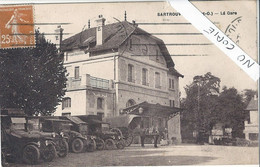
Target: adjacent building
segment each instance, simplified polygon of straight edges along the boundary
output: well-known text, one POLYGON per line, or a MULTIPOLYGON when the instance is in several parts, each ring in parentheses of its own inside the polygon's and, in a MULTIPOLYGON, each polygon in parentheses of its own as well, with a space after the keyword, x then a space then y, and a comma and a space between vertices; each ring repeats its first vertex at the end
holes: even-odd
MULTIPOLYGON (((169 134, 169 138, 174 138, 178 141, 181 141, 180 128, 180 115, 176 109, 180 106, 179 97, 179 78, 184 76, 175 69, 175 65, 163 41, 160 39, 139 28, 137 24, 124 21, 105 25, 105 18, 100 16, 96 21, 97 27, 89 28, 63 41, 61 50, 64 52, 64 65, 67 69, 68 77, 66 94, 61 105, 57 107, 56 115, 81 115, 96 114, 105 117, 117 116, 131 106, 145 103, 150 104, 156 104, 164 108, 156 112, 164 112, 164 110, 171 110, 175 113, 167 123, 169 134)), ((154 120, 148 120, 150 126, 154 120)))
POLYGON ((257 99, 256 96, 253 98, 252 98, 247 107, 245 110, 249 112, 249 116, 247 120, 244 122, 245 130, 244 128, 245 139, 253 141, 258 141, 259 128, 258 113, 258 97, 257 99))

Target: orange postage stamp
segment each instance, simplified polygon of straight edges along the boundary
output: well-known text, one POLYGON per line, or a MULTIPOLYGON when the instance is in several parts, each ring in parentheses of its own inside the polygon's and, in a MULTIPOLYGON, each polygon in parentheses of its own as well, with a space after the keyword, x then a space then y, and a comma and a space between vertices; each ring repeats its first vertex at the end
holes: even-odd
POLYGON ((0 49, 6 48, 10 48, 27 47, 35 46, 34 25, 33 7, 30 5, 25 5, 27 6, 22 6, 0 7, 0 49))

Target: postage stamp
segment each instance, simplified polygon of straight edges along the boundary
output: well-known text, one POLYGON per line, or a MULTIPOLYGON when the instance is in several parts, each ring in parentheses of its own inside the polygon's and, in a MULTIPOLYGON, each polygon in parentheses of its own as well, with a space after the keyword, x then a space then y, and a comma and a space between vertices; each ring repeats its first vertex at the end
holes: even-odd
POLYGON ((30 4, 25 6, 21 6, 1 7, 0 10, 0 41, 0 48, 8 48, 27 47, 34 46, 35 42, 34 31, 34 25, 33 8, 30 4))

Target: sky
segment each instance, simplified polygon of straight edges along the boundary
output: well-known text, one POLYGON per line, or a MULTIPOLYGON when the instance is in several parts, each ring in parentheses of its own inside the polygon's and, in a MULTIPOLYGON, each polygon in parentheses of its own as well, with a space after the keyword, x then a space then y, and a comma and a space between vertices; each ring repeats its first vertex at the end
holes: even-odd
MULTIPOLYGON (((88 20, 90 20, 91 28, 96 26, 95 20, 101 13, 106 20, 106 24, 117 22, 117 19, 123 22, 125 10, 127 13, 127 20, 131 22, 135 20, 139 27, 150 33, 157 33, 156 37, 162 39, 165 43, 178 71, 185 76, 180 79, 180 90, 185 97, 184 87, 192 82, 193 77, 197 75, 202 75, 210 72, 221 79, 221 86, 234 87, 241 91, 244 89, 252 89, 257 90, 257 82, 254 81, 230 59, 200 33, 181 16, 166 2, 133 2, 129 3, 90 3, 68 4, 43 4, 34 6, 35 20, 36 23, 71 23, 63 26, 64 32, 70 34, 64 35, 64 39, 79 32, 88 25, 88 20), (178 23, 174 24, 141 24, 143 23, 178 23)), ((257 60, 257 37, 256 33, 257 28, 256 17, 256 3, 253 1, 243 1, 231 2, 215 1, 211 2, 192 2, 201 12, 206 12, 207 16, 223 33, 226 29, 236 18, 241 17, 241 21, 235 25, 235 30, 229 34, 232 40, 238 44, 247 54, 255 60, 257 60)), ((49 33, 53 33, 58 25, 39 25, 40 32, 49 33)), ((47 36, 48 39, 55 43, 54 36, 47 36)))

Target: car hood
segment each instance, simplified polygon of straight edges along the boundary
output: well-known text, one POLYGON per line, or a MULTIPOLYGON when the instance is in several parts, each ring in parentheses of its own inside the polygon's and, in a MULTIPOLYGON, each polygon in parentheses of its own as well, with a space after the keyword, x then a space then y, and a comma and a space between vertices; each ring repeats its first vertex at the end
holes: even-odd
POLYGON ((12 130, 10 133, 10 134, 19 138, 40 138, 51 137, 51 133, 41 132, 35 131, 31 131, 27 132, 22 130, 12 130))

